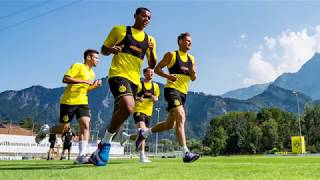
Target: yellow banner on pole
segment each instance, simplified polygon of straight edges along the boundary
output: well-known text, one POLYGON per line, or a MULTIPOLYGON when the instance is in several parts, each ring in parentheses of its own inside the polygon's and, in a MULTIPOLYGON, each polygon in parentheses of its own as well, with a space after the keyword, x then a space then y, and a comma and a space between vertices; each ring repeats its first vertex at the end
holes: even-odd
POLYGON ((305 149, 305 143, 304 136, 293 136, 291 137, 292 149, 292 153, 295 154, 302 154, 306 152, 305 149))

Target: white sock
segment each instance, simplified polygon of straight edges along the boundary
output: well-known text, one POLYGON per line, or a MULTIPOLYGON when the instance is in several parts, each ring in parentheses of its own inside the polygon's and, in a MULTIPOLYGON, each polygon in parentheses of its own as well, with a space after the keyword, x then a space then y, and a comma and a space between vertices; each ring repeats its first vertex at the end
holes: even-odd
POLYGON ((148 128, 144 129, 144 135, 146 139, 149 135, 153 134, 152 133, 151 128, 148 128))
POLYGON ((144 151, 145 150, 141 150, 140 153, 140 158, 146 158, 144 151))
POLYGON ((112 141, 112 139, 115 134, 116 133, 111 133, 107 131, 109 130, 106 130, 105 134, 102 140, 101 139, 101 143, 111 143, 112 141))
POLYGON ((88 141, 83 141, 82 139, 79 143, 79 156, 86 155, 87 145, 88 145, 88 141))
POLYGON ((189 152, 189 150, 187 146, 185 144, 183 147, 182 145, 183 154, 186 154, 184 153, 189 152))

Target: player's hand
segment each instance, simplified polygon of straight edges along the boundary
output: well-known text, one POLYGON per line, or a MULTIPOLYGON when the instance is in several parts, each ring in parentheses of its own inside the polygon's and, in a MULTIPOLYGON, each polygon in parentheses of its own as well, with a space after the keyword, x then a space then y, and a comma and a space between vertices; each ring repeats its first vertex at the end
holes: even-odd
POLYGON ((94 82, 90 80, 84 80, 84 84, 85 83, 91 86, 91 84, 92 86, 94 82))
POLYGON ((148 42, 148 47, 150 50, 151 52, 153 50, 154 46, 153 41, 152 43, 151 38, 148 42))
POLYGON ((173 82, 175 82, 177 79, 177 75, 175 74, 170 74, 168 78, 167 79, 173 82))
POLYGON ((153 102, 158 101, 158 97, 153 95, 152 94, 151 99, 153 102))
POLYGON ((99 80, 94 81, 93 86, 96 87, 101 87, 102 85, 102 80, 98 79, 99 80))
POLYGON ((136 101, 143 102, 144 101, 144 97, 142 96, 140 97, 135 98, 138 100, 136 101))
POLYGON ((124 47, 123 43, 122 45, 112 47, 112 52, 113 54, 117 54, 121 52, 123 47, 124 47))

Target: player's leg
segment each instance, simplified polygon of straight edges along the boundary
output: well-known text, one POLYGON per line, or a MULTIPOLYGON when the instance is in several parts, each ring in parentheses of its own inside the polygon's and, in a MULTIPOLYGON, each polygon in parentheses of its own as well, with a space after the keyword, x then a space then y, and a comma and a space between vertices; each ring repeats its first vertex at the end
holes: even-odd
POLYGON ((110 89, 115 99, 114 109, 110 123, 101 141, 98 145, 97 150, 92 154, 90 158, 90 162, 91 162, 98 166, 105 166, 109 159, 109 155, 111 146, 111 142, 114 136, 120 127, 127 118, 133 113, 135 104, 134 96, 135 96, 137 90, 137 86, 131 83, 131 82, 124 78, 117 77, 113 77, 108 80, 110 89))
POLYGON ((156 125, 151 128, 141 129, 138 132, 138 137, 136 141, 136 147, 138 150, 141 145, 141 142, 145 139, 150 135, 153 133, 163 132, 164 131, 169 130, 174 128, 176 124, 174 117, 173 118, 172 113, 169 113, 169 114, 166 121, 160 122, 156 124, 156 125))
POLYGON ((198 159, 200 155, 190 152, 186 144, 185 125, 186 118, 185 113, 184 107, 183 106, 179 106, 171 111, 171 112, 173 116, 176 121, 176 136, 181 147, 183 152, 183 161, 186 162, 192 162, 198 159))
POLYGON ((87 163, 88 161, 88 159, 86 157, 87 148, 90 134, 90 111, 88 105, 81 105, 77 110, 77 111, 76 115, 79 123, 80 128, 79 145, 79 153, 76 159, 75 163, 80 164, 87 163))
MULTIPOLYGON (((150 125, 151 117, 148 116, 144 114, 141 114, 139 120, 140 118, 140 122, 136 124, 138 129, 143 129, 150 128, 150 125)), ((145 141, 147 140, 143 140, 141 144, 141 146, 139 150, 140 152, 140 162, 146 163, 150 163, 151 162, 147 157, 145 154, 145 143, 146 145, 145 141)))
POLYGON ((50 128, 49 125, 45 124, 46 125, 41 126, 40 130, 35 139, 36 143, 38 143, 38 144, 49 134, 62 134, 65 128, 69 127, 71 120, 73 119, 76 108, 76 106, 74 105, 69 105, 61 104, 60 107, 60 114, 59 123, 54 126, 50 128))
POLYGON ((68 150, 68 160, 70 160, 71 147, 70 147, 66 150, 68 150))
POLYGON ((64 159, 65 147, 63 144, 63 149, 61 155, 60 160, 63 160, 64 159))

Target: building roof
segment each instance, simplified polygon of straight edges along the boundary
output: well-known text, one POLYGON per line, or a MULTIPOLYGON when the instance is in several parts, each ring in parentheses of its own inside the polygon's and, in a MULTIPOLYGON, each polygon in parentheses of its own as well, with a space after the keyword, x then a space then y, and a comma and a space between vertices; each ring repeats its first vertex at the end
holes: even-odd
POLYGON ((0 123, 0 134, 4 134, 21 135, 31 136, 33 135, 32 130, 27 130, 29 129, 22 128, 18 125, 6 123, 0 123))

